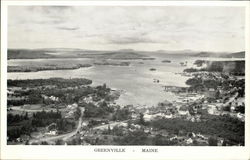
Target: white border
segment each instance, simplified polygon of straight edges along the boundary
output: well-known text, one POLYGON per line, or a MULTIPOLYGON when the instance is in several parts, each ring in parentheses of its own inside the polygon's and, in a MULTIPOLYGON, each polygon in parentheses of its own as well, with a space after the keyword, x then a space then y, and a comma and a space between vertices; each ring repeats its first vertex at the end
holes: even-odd
MULTIPOLYGON (((6 104, 7 94, 6 96, 7 85, 6 81, 7 77, 7 6, 14 5, 59 5, 61 6, 66 5, 97 6, 240 6, 246 8, 246 24, 245 28, 246 38, 245 44, 246 50, 246 97, 249 97, 249 82, 250 74, 249 70, 250 66, 249 62, 250 54, 249 56, 250 28, 249 23, 250 17, 249 6, 250 2, 244 1, 239 2, 233 1, 212 1, 214 2, 204 1, 201 2, 197 1, 70 1, 3 1, 1 4, 1 75, 1 148, 0 159, 75 159, 169 159, 173 160, 186 159, 198 160, 202 159, 237 160, 241 160, 250 159, 250 154, 249 150, 250 146, 249 131, 249 114, 246 114, 246 126, 245 130, 246 136, 245 143, 246 143, 244 147, 182 147, 150 146, 143 147, 141 146, 6 146, 6 104), (126 153, 100 153, 94 152, 94 148, 126 148, 126 153), (159 152, 157 153, 140 153, 141 148, 158 148, 159 152)), ((246 113, 250 113, 249 106, 249 99, 246 98, 246 113)))

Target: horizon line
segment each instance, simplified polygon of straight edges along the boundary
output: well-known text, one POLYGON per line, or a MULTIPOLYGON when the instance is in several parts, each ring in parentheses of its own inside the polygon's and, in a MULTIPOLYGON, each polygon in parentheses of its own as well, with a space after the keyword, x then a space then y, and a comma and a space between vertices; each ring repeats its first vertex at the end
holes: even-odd
POLYGON ((7 50, 44 50, 49 49, 47 50, 52 49, 70 49, 86 51, 126 51, 127 49, 127 51, 131 50, 129 51, 146 52, 177 52, 185 51, 192 52, 202 52, 219 53, 233 53, 242 52, 246 52, 246 50, 230 51, 216 51, 200 50, 185 49, 175 50, 166 50, 162 49, 154 50, 139 50, 128 48, 112 50, 108 50, 102 49, 104 50, 98 49, 100 50, 90 49, 80 48, 64 47, 44 47, 42 48, 7 48, 7 50))

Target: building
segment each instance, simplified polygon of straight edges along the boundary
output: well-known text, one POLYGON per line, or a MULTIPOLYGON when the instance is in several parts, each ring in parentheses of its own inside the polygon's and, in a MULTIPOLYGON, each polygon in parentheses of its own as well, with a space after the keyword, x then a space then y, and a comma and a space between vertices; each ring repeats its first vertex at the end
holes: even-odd
POLYGON ((45 135, 52 136, 54 136, 58 134, 57 130, 50 130, 50 131, 45 133, 45 135))
POLYGON ((180 115, 189 115, 188 107, 186 106, 182 106, 178 109, 180 110, 178 111, 180 115))
POLYGON ((208 106, 207 104, 207 109, 208 113, 213 115, 217 113, 217 109, 216 105, 213 105, 209 104, 208 106))
POLYGON ((192 144, 193 142, 192 138, 188 138, 186 141, 187 144, 192 144))

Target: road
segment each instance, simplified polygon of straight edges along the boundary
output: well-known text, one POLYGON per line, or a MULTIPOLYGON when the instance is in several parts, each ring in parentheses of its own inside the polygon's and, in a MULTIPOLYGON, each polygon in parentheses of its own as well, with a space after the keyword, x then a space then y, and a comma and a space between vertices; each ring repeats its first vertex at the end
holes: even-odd
POLYGON ((81 116, 80 116, 77 128, 73 131, 69 133, 64 134, 50 137, 46 137, 38 139, 31 139, 29 142, 29 144, 42 142, 43 141, 49 142, 50 141, 55 141, 61 139, 64 141, 65 141, 70 138, 77 134, 78 130, 79 132, 81 128, 83 113, 84 113, 84 108, 79 107, 81 110, 81 116))
MULTIPOLYGON (((98 129, 103 130, 104 129, 108 129, 108 126, 110 126, 110 128, 114 128, 113 127, 122 123, 125 123, 129 121, 130 120, 126 120, 117 122, 116 121, 114 122, 109 122, 109 124, 106 124, 94 127, 91 129, 98 129)), ((132 120, 137 120, 135 119, 129 119, 132 120)))
POLYGON ((238 91, 234 96, 230 97, 228 101, 224 104, 224 106, 228 106, 231 102, 233 102, 238 95, 238 91))

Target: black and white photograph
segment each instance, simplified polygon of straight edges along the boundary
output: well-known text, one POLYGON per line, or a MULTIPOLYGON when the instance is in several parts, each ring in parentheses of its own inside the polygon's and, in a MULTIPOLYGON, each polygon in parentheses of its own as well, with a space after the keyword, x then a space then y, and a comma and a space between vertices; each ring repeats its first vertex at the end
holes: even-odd
POLYGON ((8 24, 7 111, 7 142, 11 145, 138 145, 189 146, 244 146, 245 92, 244 7, 184 7, 180 6, 159 7, 79 6, 9 6, 8 11, 8 24))
MULTIPOLYGON (((3 143, 7 146, 65 146, 95 146, 94 152, 112 152, 108 149, 98 147, 102 146, 113 147, 117 146, 146 146, 139 152, 158 152, 157 147, 197 146, 210 147, 235 147, 240 148, 246 146, 246 86, 246 60, 247 54, 246 37, 246 6, 237 6, 158 5, 73 5, 47 4, 45 5, 10 5, 6 7, 7 15, 6 47, 4 65, 2 59, 1 66, 5 65, 6 73, 4 82, 6 91, 1 88, 1 93, 6 95, 4 106, 1 101, 1 111, 6 118, 6 130, 2 130, 6 136, 3 143)), ((123 152, 122 149, 115 152, 123 152)))

